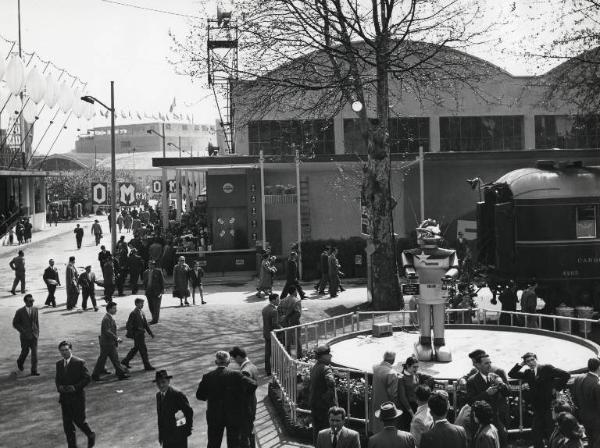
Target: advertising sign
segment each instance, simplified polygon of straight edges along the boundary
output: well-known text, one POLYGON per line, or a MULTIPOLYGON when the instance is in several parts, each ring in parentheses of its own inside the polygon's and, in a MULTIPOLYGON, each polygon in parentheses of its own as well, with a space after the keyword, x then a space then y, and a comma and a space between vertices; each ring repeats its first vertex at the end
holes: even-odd
POLYGON ((136 204, 136 188, 134 183, 120 182, 118 185, 117 193, 118 195, 118 200, 121 205, 128 206, 136 204))
POLYGON ((98 183, 92 183, 92 203, 95 205, 104 205, 107 203, 108 195, 108 190, 107 183, 96 182, 98 183))

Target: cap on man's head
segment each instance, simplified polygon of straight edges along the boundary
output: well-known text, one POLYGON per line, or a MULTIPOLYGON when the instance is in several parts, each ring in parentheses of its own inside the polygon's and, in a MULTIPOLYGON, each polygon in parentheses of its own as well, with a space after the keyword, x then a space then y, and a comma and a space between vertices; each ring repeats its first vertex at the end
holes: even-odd
POLYGON ((85 268, 85 270, 91 270, 92 266, 91 265, 87 265, 85 268))
POLYGON ((318 357, 322 355, 326 355, 330 354, 330 347, 327 345, 320 345, 322 346, 318 346, 315 351, 316 356, 318 357))
POLYGON ((134 302, 136 304, 140 303, 144 303, 144 299, 140 298, 136 298, 134 302))
POLYGON ((486 354, 486 353, 484 350, 480 349, 476 349, 468 354, 469 358, 473 359, 473 360, 486 354))
POLYGON ((526 352, 522 357, 523 360, 525 361, 530 358, 534 358, 537 359, 537 355, 535 353, 531 352, 526 352))
POLYGON ((105 250, 105 246, 103 245, 102 244, 100 248, 102 249, 100 250, 105 250))

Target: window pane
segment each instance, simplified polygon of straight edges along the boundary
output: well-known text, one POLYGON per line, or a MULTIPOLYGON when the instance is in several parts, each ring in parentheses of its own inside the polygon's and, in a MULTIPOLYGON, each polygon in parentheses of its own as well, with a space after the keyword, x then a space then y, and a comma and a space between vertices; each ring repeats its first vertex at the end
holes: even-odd
POLYGON ((576 209, 577 214, 576 229, 576 234, 578 239, 589 238, 596 238, 596 208, 593 206, 578 206, 576 209))

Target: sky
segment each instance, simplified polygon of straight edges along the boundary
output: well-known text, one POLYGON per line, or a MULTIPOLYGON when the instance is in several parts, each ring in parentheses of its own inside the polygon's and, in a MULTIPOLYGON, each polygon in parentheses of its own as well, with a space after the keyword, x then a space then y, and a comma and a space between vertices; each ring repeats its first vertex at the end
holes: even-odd
MULTIPOLYGON (((108 103, 110 99, 109 82, 115 80, 115 105, 117 110, 155 114, 168 111, 175 97, 177 113, 193 114, 195 123, 214 124, 218 115, 214 97, 211 92, 186 76, 176 74, 168 59, 172 52, 169 30, 182 37, 188 31, 190 20, 205 20, 205 10, 214 10, 213 0, 49 0, 21 0, 22 45, 25 52, 35 51, 43 60, 49 60, 88 83, 86 92, 108 103), (126 4, 171 12, 165 13, 131 7, 126 4)), ((498 27, 487 43, 471 48, 472 53, 498 65, 516 75, 531 75, 541 70, 533 63, 529 63, 519 56, 521 42, 533 25, 543 19, 551 20, 552 6, 550 2, 535 0, 480 0, 486 21, 498 27)), ((59 136, 52 153, 68 152, 73 149, 77 133, 92 127, 110 125, 107 119, 98 116, 90 121, 72 119, 59 136)), ((17 40, 17 0, 0 0, 0 37, 11 40, 17 40)), ((41 145, 38 153, 44 154, 58 133, 59 127, 53 125, 41 145)), ((51 116, 44 112, 38 122, 35 134, 34 147, 46 128, 51 116)), ((8 48, 6 43, 0 41, 0 51, 5 55, 8 48)), ((139 122, 118 120, 116 124, 139 122)))

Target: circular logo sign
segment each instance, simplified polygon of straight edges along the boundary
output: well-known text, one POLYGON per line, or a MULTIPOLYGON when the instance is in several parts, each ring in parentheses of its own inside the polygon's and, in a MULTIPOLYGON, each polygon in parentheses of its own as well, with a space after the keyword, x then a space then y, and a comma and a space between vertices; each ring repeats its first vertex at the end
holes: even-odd
POLYGON ((225 183, 222 188, 225 193, 228 194, 232 193, 234 190, 234 186, 230 183, 225 183))

